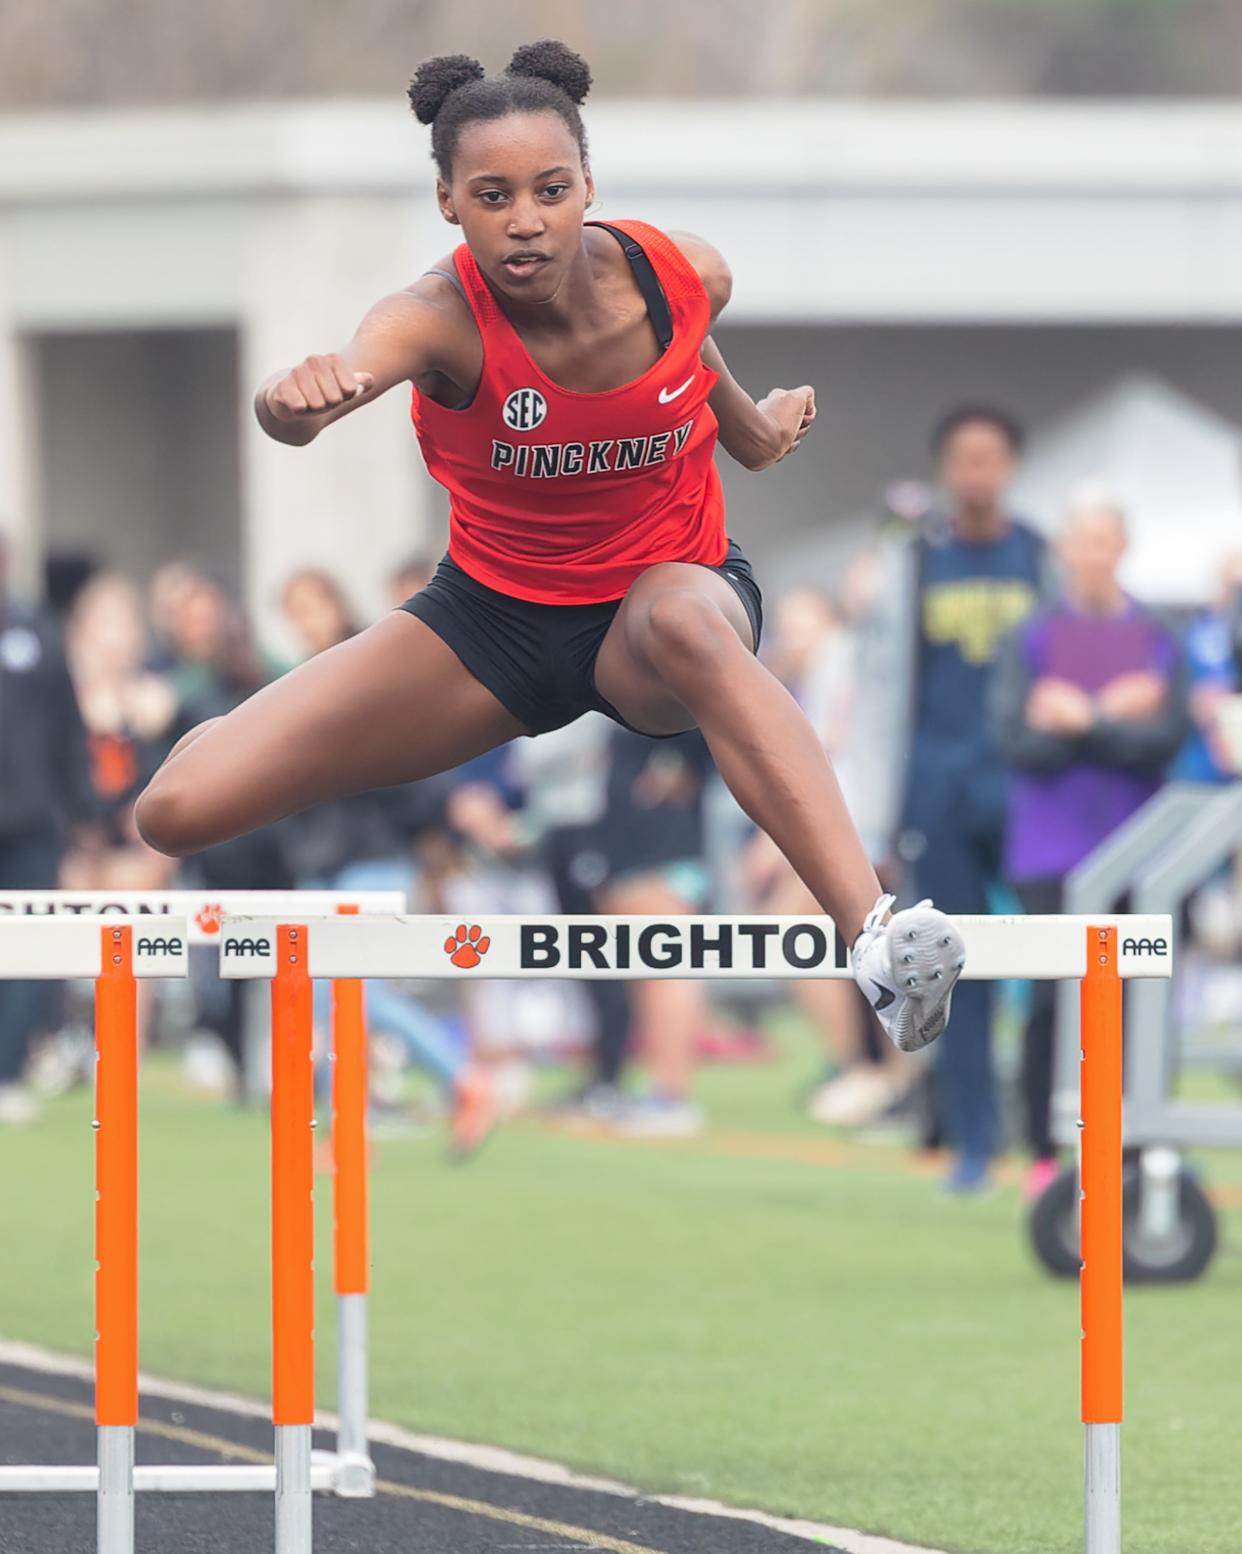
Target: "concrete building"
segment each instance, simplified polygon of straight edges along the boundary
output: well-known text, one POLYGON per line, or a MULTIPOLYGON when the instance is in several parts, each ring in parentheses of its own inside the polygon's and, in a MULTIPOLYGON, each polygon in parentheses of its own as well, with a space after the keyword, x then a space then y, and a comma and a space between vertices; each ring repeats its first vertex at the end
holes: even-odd
MULTIPOLYGON (((749 389, 815 382, 822 415, 804 450, 777 470, 756 478, 724 462, 734 533, 763 560, 829 526, 843 537, 890 477, 926 472, 925 429, 938 411, 962 397, 996 397, 1037 424, 1131 370, 1150 370, 1236 424, 1242 414, 1242 109, 1221 105, 858 105, 750 101, 743 104, 593 103, 587 116, 603 219, 632 214, 717 241, 735 268, 734 300, 717 337, 749 389)), ((399 392, 300 451, 264 440, 249 413, 252 389, 275 368, 342 342, 371 301, 405 284, 454 245, 434 206, 426 137, 398 101, 0 118, 0 511, 29 570, 42 554, 86 551, 143 576, 172 555, 194 554, 237 582, 269 629, 279 580, 294 564, 326 564, 369 614, 381 606, 383 571, 413 548, 440 543, 445 504, 423 473, 399 392)))

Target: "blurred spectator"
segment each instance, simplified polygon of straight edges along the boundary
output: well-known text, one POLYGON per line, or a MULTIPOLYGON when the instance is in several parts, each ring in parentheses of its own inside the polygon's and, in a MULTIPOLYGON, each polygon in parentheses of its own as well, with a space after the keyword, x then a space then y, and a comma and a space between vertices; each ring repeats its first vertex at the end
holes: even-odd
MULTIPOLYGON (((399 889, 408 900, 415 887, 414 844, 419 835, 440 821, 445 788, 437 779, 347 795, 293 817, 283 828, 285 852, 298 887, 360 892, 399 889)), ((414 1062, 439 1083, 451 1101, 451 1151, 461 1159, 479 1147, 496 1122, 496 1103, 489 1076, 464 1050, 452 1031, 415 999, 386 981, 368 984, 367 1004, 370 1027, 396 1037, 414 1062)), ((343 590, 327 573, 306 568, 289 576, 282 591, 282 605, 288 622, 308 658, 348 640, 358 629, 343 590)), ((326 984, 316 991, 320 1023, 326 1023, 330 991, 326 984)))
MULTIPOLYGON (((603 830, 611 726, 602 715, 593 713, 537 739, 515 741, 513 748, 514 765, 524 784, 526 803, 516 820, 549 873, 561 912, 588 915, 600 910, 597 893, 608 872, 603 830)), ((595 1014, 587 1073, 559 1109, 565 1112, 579 1112, 597 1120, 609 1120, 617 1114, 621 1103, 619 1083, 629 1035, 629 1003, 624 982, 593 978, 580 984, 595 1014)))
MULTIPOLYGON (((177 702, 165 679, 143 667, 149 643, 141 593, 129 579, 114 571, 95 574, 76 594, 66 625, 66 652, 87 734, 91 781, 95 798, 95 822, 65 854, 59 874, 62 888, 87 892, 167 888, 174 869, 173 861, 152 850, 138 835, 133 818, 134 801, 164 756, 177 702)), ((83 1053, 81 1024, 71 1017, 65 1027, 41 1046, 35 1062, 36 1082, 49 1087, 84 1072, 89 1081, 93 1073, 93 1044, 83 1053)), ((139 1029, 145 1039, 158 988, 155 982, 141 981, 137 989, 139 1029)))
MULTIPOLYGON (((601 845, 608 864, 608 879, 597 895, 606 913, 662 916, 702 911, 710 884, 704 858, 703 791, 713 763, 705 741, 697 731, 655 741, 618 725, 611 730, 606 805, 600 829, 601 845)), ((695 1040, 708 1018, 707 982, 689 979, 652 979, 627 982, 632 1032, 647 1074, 647 1092, 620 1111, 613 1122, 623 1131, 641 1135, 682 1136, 698 1132, 704 1120, 693 1100, 695 1040)))
MULTIPOLYGON (((222 716, 262 687, 271 676, 253 641, 249 624, 239 605, 208 580, 197 579, 186 596, 175 636, 185 655, 174 660, 166 674, 179 701, 173 736, 178 739, 203 722, 222 716)), ((185 886, 210 893, 264 889, 288 889, 292 886, 279 827, 265 827, 181 860, 180 869, 185 886)), ((239 1098, 244 1098, 246 1077, 243 1051, 245 984, 219 978, 213 954, 193 955, 191 967, 197 1022, 218 1035, 234 1063, 239 1098)))
MULTIPOLYGON (((704 860, 702 794, 711 759, 698 733, 655 741, 593 717, 539 739, 518 743, 512 763, 529 784, 526 807, 519 811, 500 786, 475 774, 455 789, 446 806, 450 823, 487 855, 511 860, 540 859, 549 870, 563 911, 669 916, 703 909, 709 882, 704 860)), ((588 983, 598 1017, 591 1070, 586 1083, 558 1108, 639 1136, 682 1136, 699 1131, 703 1119, 692 1098, 695 1043, 707 1023, 707 985, 696 980, 654 979, 646 981, 588 983), (650 1080, 647 1093, 630 1102, 621 1096, 619 1085, 629 1030, 633 1029, 650 1080)))
POLYGON ((923 524, 932 514, 935 504, 935 495, 931 488, 921 481, 902 479, 888 482, 881 495, 880 530, 882 536, 906 537, 911 531, 911 527, 923 524))
MULTIPOLYGON (((557 911, 556 889, 544 862, 544 828, 558 799, 580 802, 575 783, 576 755, 562 744, 570 728, 532 740, 514 740, 445 774, 447 830, 441 843, 444 866, 432 880, 432 908, 465 922, 496 913, 543 917, 557 911), (553 776, 547 791, 527 791, 531 770, 524 756, 535 759, 540 776, 553 776)), ((588 985, 574 981, 486 978, 457 985, 473 1051, 488 1067, 502 1115, 518 1111, 530 1100, 534 1085, 533 1062, 544 1056, 576 1054, 590 1041, 592 1026, 588 985)), ((579 1110, 575 1100, 556 1109, 579 1110)), ((573 808, 562 818, 572 820, 573 808)))
POLYGON ((99 569, 99 562, 89 550, 62 549, 58 548, 44 555, 42 599, 45 611, 62 626, 79 592, 99 569))
POLYGON ((166 885, 173 864, 140 841, 133 823, 133 802, 162 759, 178 705, 167 681, 143 667, 148 643, 141 596, 133 583, 117 573, 97 573, 77 594, 66 628, 66 651, 87 734, 98 829, 89 846, 79 846, 66 856, 60 873, 63 887, 76 890, 155 889, 166 885))
POLYGON ((359 627, 338 583, 328 573, 314 569, 304 569, 294 573, 285 581, 281 596, 282 609, 288 623, 301 644, 303 657, 310 657, 355 635, 359 627))
POLYGON ((1219 721, 1224 700, 1242 689, 1242 550, 1226 555, 1220 569, 1220 591, 1215 605, 1197 614, 1189 623, 1184 638, 1190 678, 1190 705, 1193 727, 1174 764, 1170 776, 1183 780, 1214 783, 1229 781, 1238 775, 1239 765, 1232 757, 1219 721))
POLYGON ((811 722, 830 756, 842 750, 847 742, 855 688, 854 643, 845 623, 827 596, 808 586, 789 590, 776 601, 770 648, 765 656, 769 669, 791 690, 811 722))
MULTIPOLYGON (((965 406, 945 415, 934 430, 932 444, 946 506, 894 547, 861 640, 853 796, 858 825, 885 877, 896 875, 894 853, 910 870, 916 892, 950 913, 986 913, 1000 872, 1005 810, 1005 775, 991 736, 985 705, 988 678, 1000 639, 1029 615, 1038 601, 1045 569, 1044 541, 1009 513, 1004 503, 1022 441, 1021 429, 1006 412, 986 406, 965 406)), ((934 1049, 935 1092, 942 1128, 956 1156, 945 1185, 953 1191, 974 1191, 987 1184, 990 1159, 998 1147, 999 1120, 990 1050, 991 984, 967 980, 955 991, 951 1028, 934 1049)))
POLYGON ((190 563, 180 560, 164 564, 155 571, 149 586, 147 596, 149 623, 153 638, 149 663, 154 670, 162 671, 172 666, 179 656, 178 640, 181 619, 187 603, 201 579, 190 563))
MULTIPOLYGON (((856 643, 851 624, 821 593, 801 587, 780 596, 774 607, 768 666, 794 695, 821 739, 849 799, 847 773, 856 689, 856 643)), ((818 1028, 834 1075, 816 1086, 809 1099, 810 1115, 827 1125, 858 1126, 876 1120, 900 1099, 916 1071, 887 1041, 879 1045, 866 1003, 852 982, 816 979, 792 983, 792 994, 818 1028)), ((745 873, 755 909, 780 915, 819 914, 819 904, 766 835, 756 832, 748 849, 745 873)), ((866 581, 865 555, 851 566, 850 598, 864 602, 866 581)))
MULTIPOLYGON (((192 572, 168 580, 160 599, 167 633, 152 664, 164 676, 181 709, 211 701, 217 694, 221 674, 220 656, 231 631, 235 645, 248 631, 237 607, 214 580, 192 572)), ((183 733, 193 726, 183 713, 178 718, 183 733)))
POLYGON ((271 680, 270 667, 255 643, 248 618, 238 602, 230 598, 214 582, 199 577, 187 597, 178 635, 181 652, 163 673, 177 700, 177 713, 171 733, 173 743, 204 722, 227 713, 271 680))
MULTIPOLYGON (((1089 493, 1074 503, 1058 549, 1064 575, 1062 597, 1027 620, 1002 647, 991 694, 997 744, 1015 774, 1010 786, 1005 867, 1026 912, 1046 915, 1063 910, 1063 878, 1158 790, 1166 766, 1184 738, 1188 724, 1185 662, 1175 634, 1123 591, 1116 576, 1126 547, 1125 520, 1118 507, 1089 493)), ((1028 1187, 1034 1197, 1057 1171, 1049 1121, 1052 1075, 1055 984, 1036 982, 1025 1036, 1023 1070, 1027 1139, 1034 1161, 1028 1187)))
MULTIPOLYGON (((58 630, 44 611, 8 593, 8 542, 0 537, 0 890, 56 889, 60 861, 68 839, 94 818, 94 805, 84 729, 58 630)), ((19 1123, 32 1119, 35 1107, 20 1083, 32 1035, 42 1025, 51 1024, 47 983, 0 981, 0 1123, 19 1123)))
POLYGON ((389 603, 394 608, 398 608, 427 585, 435 571, 436 563, 425 556, 415 555, 409 557, 393 570, 389 577, 388 591, 389 603))

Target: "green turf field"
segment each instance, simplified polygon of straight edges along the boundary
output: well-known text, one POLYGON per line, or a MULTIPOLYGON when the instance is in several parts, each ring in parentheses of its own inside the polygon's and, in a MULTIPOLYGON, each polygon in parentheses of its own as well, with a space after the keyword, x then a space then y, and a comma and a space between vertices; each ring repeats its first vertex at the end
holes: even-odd
MULTIPOLYGON (((657 1490, 712 1496, 978 1554, 1066 1554, 1081 1547, 1076 1287, 1051 1282, 1033 1267, 1020 1232, 1018 1194, 1006 1187, 979 1201, 947 1201, 895 1151, 836 1147, 797 1117, 791 1098, 811 1067, 807 1046, 797 1042, 779 1064, 708 1072, 704 1084, 715 1130, 689 1146, 625 1145, 512 1127, 465 1169, 442 1165, 437 1137, 382 1140, 374 1180, 373 1413, 409 1427, 528 1450, 657 1490)), ((174 1066, 159 1058, 148 1066, 142 1103, 142 1364, 154 1373, 264 1395, 268 1376, 267 1161, 265 1120, 183 1093, 174 1066)), ((1124 1506, 1127 1554, 1237 1554, 1242 1513, 1236 1430, 1242 1264, 1233 1252, 1241 1226, 1236 1211, 1225 1217, 1225 1250, 1200 1286, 1129 1293, 1124 1506)), ((83 1092, 54 1104, 37 1128, 0 1132, 5 1274, 0 1283, 0 1334, 85 1353, 91 1346, 92 1139, 89 1098, 83 1092)), ((328 1191, 321 1180, 320 1401, 333 1403, 328 1191)), ((1209 1162, 1214 1182, 1242 1183, 1236 1156, 1209 1162)))

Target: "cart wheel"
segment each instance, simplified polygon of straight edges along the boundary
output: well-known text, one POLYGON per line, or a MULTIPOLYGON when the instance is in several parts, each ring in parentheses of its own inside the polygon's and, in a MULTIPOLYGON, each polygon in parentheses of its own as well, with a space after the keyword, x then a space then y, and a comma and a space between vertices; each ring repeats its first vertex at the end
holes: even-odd
POLYGON ((1126 1172, 1123 1187, 1124 1218, 1123 1237, 1124 1278, 1129 1282, 1152 1283, 1188 1281, 1200 1277, 1211 1261, 1217 1247, 1217 1223, 1215 1211, 1194 1174, 1184 1164, 1178 1171, 1178 1217, 1169 1235, 1156 1239, 1144 1234, 1140 1213, 1142 1184, 1139 1170, 1133 1167, 1126 1172))
MULTIPOLYGON (((1140 1214, 1141 1180, 1138 1168, 1127 1168, 1123 1181, 1123 1263, 1125 1280, 1135 1283, 1180 1282, 1201 1277, 1215 1253, 1217 1242, 1216 1213, 1194 1174, 1183 1165, 1178 1174, 1178 1219, 1170 1234, 1154 1239, 1144 1234, 1140 1214)), ((1033 1247, 1042 1264, 1056 1277, 1076 1278, 1080 1270, 1077 1170, 1072 1167, 1063 1170, 1031 1206, 1027 1225, 1033 1247)))
POLYGON ((1048 1271, 1058 1277, 1077 1278, 1080 1268, 1077 1171, 1074 1166, 1062 1170, 1031 1205, 1028 1218, 1028 1229, 1032 1245, 1038 1257, 1048 1271))

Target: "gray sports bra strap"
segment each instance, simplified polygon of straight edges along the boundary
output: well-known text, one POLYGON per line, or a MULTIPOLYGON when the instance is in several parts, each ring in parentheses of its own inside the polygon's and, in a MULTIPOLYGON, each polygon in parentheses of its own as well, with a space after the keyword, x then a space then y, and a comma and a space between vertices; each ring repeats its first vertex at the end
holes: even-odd
POLYGON ((425 274, 439 276, 449 280, 464 300, 468 301, 463 283, 455 270, 451 271, 438 268, 430 268, 425 274))

